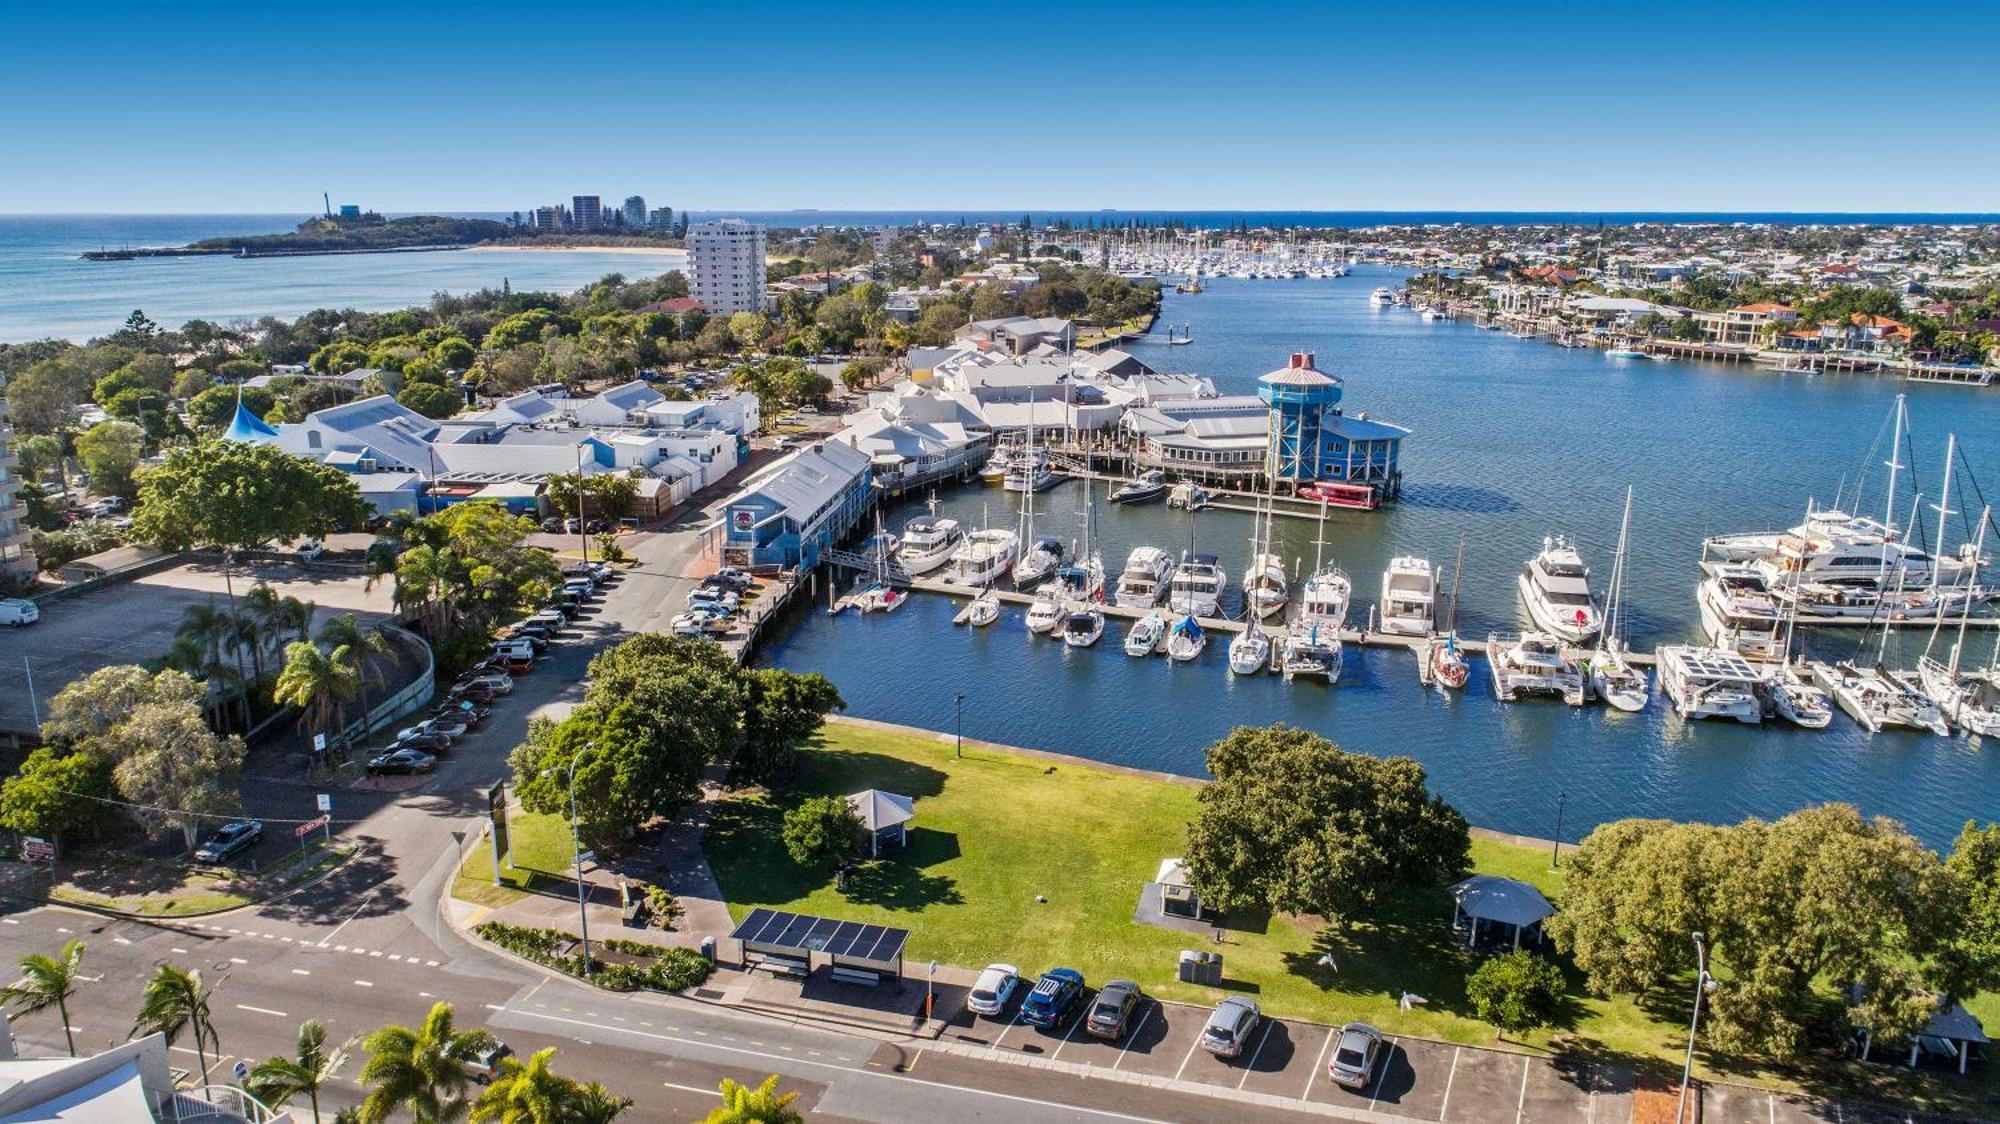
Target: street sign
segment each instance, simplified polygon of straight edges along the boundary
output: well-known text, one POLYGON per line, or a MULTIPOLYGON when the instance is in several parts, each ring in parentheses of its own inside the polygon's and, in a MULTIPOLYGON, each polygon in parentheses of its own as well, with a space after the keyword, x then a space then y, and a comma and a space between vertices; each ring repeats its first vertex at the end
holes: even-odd
POLYGON ((332 809, 332 802, 330 794, 322 793, 317 795, 317 810, 322 813, 330 813, 332 809))
POLYGON ((250 1066, 246 1061, 238 1059, 233 1066, 233 1073, 239 1082, 247 1079, 250 1073, 250 1066))
POLYGON ((55 846, 48 841, 35 837, 25 837, 21 842, 21 855, 23 860, 29 862, 44 862, 53 864, 55 860, 55 846))
POLYGON ((330 821, 328 816, 322 815, 316 819, 299 824, 295 829, 295 836, 302 839, 314 831, 328 826, 330 821))
POLYGON ((327 745, 327 740, 324 733, 315 733, 313 736, 313 747, 316 752, 324 752, 327 745))

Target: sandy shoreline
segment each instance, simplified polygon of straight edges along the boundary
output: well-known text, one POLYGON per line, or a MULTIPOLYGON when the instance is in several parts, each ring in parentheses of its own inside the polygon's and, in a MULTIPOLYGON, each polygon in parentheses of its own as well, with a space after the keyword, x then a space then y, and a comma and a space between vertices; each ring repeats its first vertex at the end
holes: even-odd
POLYGON ((494 244, 463 247, 466 252, 492 252, 497 251, 543 253, 605 253, 609 252, 686 258, 686 249, 668 247, 615 245, 532 245, 494 244))

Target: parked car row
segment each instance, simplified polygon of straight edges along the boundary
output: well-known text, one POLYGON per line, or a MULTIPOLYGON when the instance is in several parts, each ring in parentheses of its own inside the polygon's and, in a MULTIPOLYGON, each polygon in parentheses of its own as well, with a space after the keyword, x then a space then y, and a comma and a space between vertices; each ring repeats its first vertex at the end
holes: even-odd
MULTIPOLYGON (((1116 1042, 1136 1025, 1138 1013, 1147 998, 1132 980, 1114 979, 1091 995, 1081 972, 1064 966, 1048 970, 1029 986, 1015 965, 996 962, 979 974, 964 1003, 972 1014, 991 1019, 1004 1019, 1014 996, 1025 988, 1016 1016, 1019 1021, 1045 1031, 1058 1031, 1079 1005, 1087 1002, 1082 1029, 1093 1037, 1116 1042)), ((1327 1076, 1337 1085, 1358 1090, 1369 1086, 1386 1054, 1384 1034, 1369 1024, 1353 1021, 1340 1028, 1327 1056, 1327 1076)), ((1201 1048, 1220 1058, 1237 1058, 1247 1049, 1264 1021, 1256 1000, 1234 995, 1222 999, 1210 1012, 1197 1040, 1201 1048)))
POLYGON ((741 608, 744 598, 756 585, 755 578, 747 571, 734 566, 726 567, 702 579, 695 589, 686 596, 685 611, 670 622, 670 633, 676 636, 698 638, 712 631, 726 631, 730 620, 741 608))
POLYGON ((619 526, 616 521, 603 518, 592 518, 583 520, 573 517, 567 519, 551 516, 540 521, 540 531, 549 534, 588 534, 593 535, 618 532, 619 526))

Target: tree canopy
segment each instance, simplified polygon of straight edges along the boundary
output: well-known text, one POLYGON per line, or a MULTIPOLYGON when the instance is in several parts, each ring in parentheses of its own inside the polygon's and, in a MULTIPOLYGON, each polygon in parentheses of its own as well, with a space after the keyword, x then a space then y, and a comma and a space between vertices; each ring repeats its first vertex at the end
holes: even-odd
POLYGON ((1318 734, 1281 724, 1262 728, 1240 727, 1207 749, 1206 763, 1215 780, 1199 794, 1200 810, 1190 828, 1186 860, 1191 881, 1207 901, 1223 910, 1254 907, 1340 919, 1368 912, 1397 890, 1437 886, 1469 872, 1470 836, 1464 816, 1426 788, 1423 766, 1405 757, 1382 759, 1346 752, 1318 734))
POLYGON ((344 526, 360 527, 369 510, 352 478, 335 468, 267 446, 212 439, 170 451, 164 463, 143 473, 134 520, 134 534, 167 550, 203 545, 229 550, 240 550, 311 535, 322 536, 344 526))

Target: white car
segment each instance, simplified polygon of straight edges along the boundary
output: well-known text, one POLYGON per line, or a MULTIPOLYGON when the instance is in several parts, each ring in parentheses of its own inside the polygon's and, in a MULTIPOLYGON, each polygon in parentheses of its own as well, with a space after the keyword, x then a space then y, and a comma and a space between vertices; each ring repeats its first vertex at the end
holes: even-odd
POLYGON ((966 1008, 976 1014, 991 1018, 999 1018, 1020 982, 1019 970, 1014 965, 1004 964, 991 964, 982 971, 966 999, 966 1008))
POLYGON ((40 614, 39 607, 34 601, 17 598, 0 598, 0 625, 23 627, 38 622, 40 614))
POLYGON ((298 544, 294 551, 295 557, 301 562, 311 562, 316 560, 324 553, 325 547, 323 541, 315 538, 305 540, 298 544))

